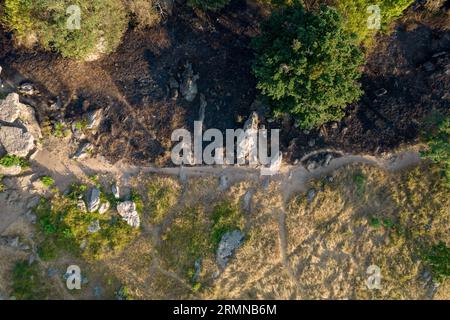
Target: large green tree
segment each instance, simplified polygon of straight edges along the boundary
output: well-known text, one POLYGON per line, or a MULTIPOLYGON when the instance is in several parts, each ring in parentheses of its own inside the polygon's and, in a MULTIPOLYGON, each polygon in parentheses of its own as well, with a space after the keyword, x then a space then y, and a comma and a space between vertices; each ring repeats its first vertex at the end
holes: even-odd
POLYGON ((252 45, 256 52, 256 57, 253 67, 254 73, 258 81, 257 87, 263 95, 269 98, 272 108, 276 115, 287 113, 291 114, 303 128, 313 128, 330 121, 340 120, 344 114, 343 110, 348 104, 357 100, 362 94, 358 80, 361 74, 360 67, 363 62, 363 55, 354 36, 344 30, 344 23, 342 18, 335 9, 323 6, 315 13, 306 12, 300 2, 296 2, 291 5, 274 12, 268 20, 261 25, 261 36, 255 38, 252 45))

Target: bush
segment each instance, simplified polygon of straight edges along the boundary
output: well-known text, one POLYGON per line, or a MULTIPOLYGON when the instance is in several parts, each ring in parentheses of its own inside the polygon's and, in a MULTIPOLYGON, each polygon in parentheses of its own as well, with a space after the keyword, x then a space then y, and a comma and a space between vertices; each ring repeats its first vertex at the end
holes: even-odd
POLYGON ((393 21, 402 14, 405 9, 415 1, 413 0, 337 0, 336 6, 340 13, 346 18, 345 29, 350 32, 355 34, 361 43, 368 47, 372 44, 375 34, 379 31, 376 29, 368 29, 368 19, 373 14, 367 11, 370 6, 377 5, 380 7, 381 21, 381 29, 384 29, 393 21))
POLYGON ((438 243, 440 244, 435 245, 431 248, 430 252, 426 253, 424 259, 430 266, 432 270, 435 280, 439 282, 443 281, 446 278, 450 276, 450 248, 446 246, 443 242, 438 243))
POLYGON ((199 8, 204 10, 217 11, 223 8, 230 3, 230 0, 188 0, 188 5, 195 8, 199 8))
POLYGON ((14 34, 19 43, 29 43, 30 38, 34 39, 47 49, 58 51, 65 57, 87 60, 92 60, 93 56, 102 53, 110 53, 118 46, 127 27, 126 11, 121 0, 111 0, 107 1, 101 0, 5 0, 3 21, 14 34), (77 5, 81 10, 80 29, 70 30, 66 25, 71 15, 66 12, 71 5, 77 5))
POLYGON ((150 27, 160 23, 162 18, 161 13, 162 8, 158 11, 158 2, 154 0, 125 0, 126 6, 131 17, 131 22, 139 28, 150 27))
POLYGON ((49 176, 44 176, 40 178, 40 180, 44 186, 48 187, 48 188, 54 185, 55 182, 53 178, 49 176))
POLYGON ((12 294, 16 298, 20 300, 39 300, 47 298, 49 290, 46 282, 41 275, 41 271, 36 262, 29 264, 28 261, 22 261, 15 264, 13 271, 13 284, 12 288, 13 290, 12 294))
POLYGON ((446 119, 441 119, 438 125, 437 132, 432 132, 427 138, 428 151, 422 152, 422 157, 429 159, 441 166, 444 174, 447 180, 447 183, 450 187, 450 117, 444 118, 446 119))
POLYGON ((273 13, 267 22, 262 24, 262 35, 253 40, 253 47, 256 51, 256 59, 253 66, 254 73, 258 81, 257 88, 268 98, 276 117, 287 112, 293 116, 302 128, 310 128, 317 127, 327 122, 339 120, 344 116, 343 110, 347 104, 356 100, 361 96, 362 92, 357 81, 361 74, 359 68, 363 61, 363 56, 356 43, 355 39, 343 30, 343 21, 337 11, 329 7, 321 7, 315 15, 305 11, 301 4, 295 2, 293 5, 273 13))

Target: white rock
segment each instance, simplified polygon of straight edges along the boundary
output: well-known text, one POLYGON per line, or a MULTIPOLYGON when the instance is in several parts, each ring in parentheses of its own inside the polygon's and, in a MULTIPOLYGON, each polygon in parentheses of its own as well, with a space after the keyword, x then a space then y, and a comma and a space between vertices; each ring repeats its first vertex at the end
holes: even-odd
POLYGON ((87 203, 87 208, 89 212, 94 212, 98 210, 100 205, 100 191, 96 188, 94 188, 90 191, 87 203))
POLYGON ((33 136, 29 133, 20 128, 2 126, 0 129, 0 142, 8 154, 13 155, 20 157, 27 157, 31 151, 35 148, 35 140, 33 136))
POLYGON ((138 213, 136 209, 136 205, 134 202, 130 201, 120 203, 117 207, 117 210, 120 216, 131 226, 137 229, 140 225, 140 219, 138 213))

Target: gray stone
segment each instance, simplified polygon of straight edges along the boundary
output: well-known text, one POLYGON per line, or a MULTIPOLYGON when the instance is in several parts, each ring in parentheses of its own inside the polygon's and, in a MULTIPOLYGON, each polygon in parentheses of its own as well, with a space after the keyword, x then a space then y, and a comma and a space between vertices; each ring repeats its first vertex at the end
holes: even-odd
POLYGON ((333 158, 333 155, 331 154, 327 154, 325 160, 324 165, 327 166, 329 165, 333 158))
POLYGON ((119 199, 120 197, 120 190, 117 184, 114 184, 111 189, 112 189, 112 192, 115 198, 115 199, 119 199))
POLYGON ((96 131, 100 125, 103 119, 103 111, 102 109, 98 109, 98 110, 88 113, 86 117, 87 125, 86 124, 86 129, 96 131))
POLYGON ((382 89, 377 90, 375 93, 376 96, 380 97, 385 95, 386 93, 387 95, 387 90, 384 88, 380 88, 382 89))
POLYGON ((217 253, 217 257, 216 259, 219 266, 224 269, 228 263, 229 260, 234 253, 236 249, 240 247, 245 237, 243 233, 238 230, 228 232, 223 235, 218 248, 217 253))
POLYGON ((435 70, 435 67, 433 63, 429 61, 424 64, 424 68, 427 72, 431 72, 435 70))
POLYGON ((100 205, 100 192, 97 188, 93 188, 90 192, 87 201, 87 208, 89 212, 94 212, 98 210, 100 205))
POLYGON ((310 147, 314 147, 316 143, 315 140, 316 139, 313 139, 309 140, 308 144, 310 147))
POLYGON ((0 176, 16 176, 22 173, 22 167, 17 165, 15 166, 7 167, 0 165, 0 176))
POLYGON ((140 225, 140 220, 139 215, 136 209, 136 205, 134 202, 130 201, 126 201, 117 205, 117 210, 119 214, 122 218, 124 220, 131 226, 137 229, 140 225))
POLYGON ((93 145, 90 143, 85 143, 81 145, 73 156, 72 159, 77 160, 83 160, 91 156, 91 152, 93 151, 93 145))
POLYGON ((100 224, 99 220, 95 220, 92 224, 88 226, 88 232, 90 233, 94 233, 98 232, 101 228, 100 229, 100 224))
POLYGON ((250 212, 251 208, 251 204, 252 198, 254 194, 254 190, 250 190, 246 192, 243 198, 243 209, 248 212, 250 212))
POLYGON ((229 180, 227 176, 223 175, 222 175, 219 180, 219 188, 221 191, 225 191, 228 188, 229 184, 229 180))
POLYGON ((19 97, 17 94, 13 93, 14 94, 9 94, 4 100, 0 100, 0 121, 11 123, 18 119, 20 114, 20 109, 17 105, 21 103, 19 101, 19 97))
POLYGON ((38 94, 39 92, 32 83, 28 83, 28 82, 20 85, 18 90, 19 92, 20 93, 24 95, 30 96, 38 94))
POLYGON ((29 133, 20 128, 2 126, 0 129, 0 142, 8 154, 13 155, 20 157, 27 157, 31 151, 35 148, 35 140, 33 136, 29 133))

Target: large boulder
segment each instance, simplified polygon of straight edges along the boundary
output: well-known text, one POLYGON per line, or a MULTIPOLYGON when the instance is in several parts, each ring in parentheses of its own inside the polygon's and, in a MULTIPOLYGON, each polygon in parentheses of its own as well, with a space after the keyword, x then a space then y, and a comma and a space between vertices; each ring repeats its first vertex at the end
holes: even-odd
POLYGON ((130 201, 126 201, 117 205, 117 210, 119 214, 122 218, 124 220, 131 226, 137 229, 140 225, 140 220, 139 215, 136 208, 136 204, 134 202, 130 201))
POLYGON ((2 126, 0 129, 0 142, 8 154, 13 155, 20 157, 27 157, 31 151, 35 148, 35 139, 31 133, 23 131, 24 129, 13 127, 2 126))
POLYGON ((225 268, 230 258, 234 253, 237 248, 241 246, 245 236, 240 230, 236 230, 229 232, 225 233, 222 237, 217 251, 217 255, 216 259, 219 266, 223 269, 225 268))

